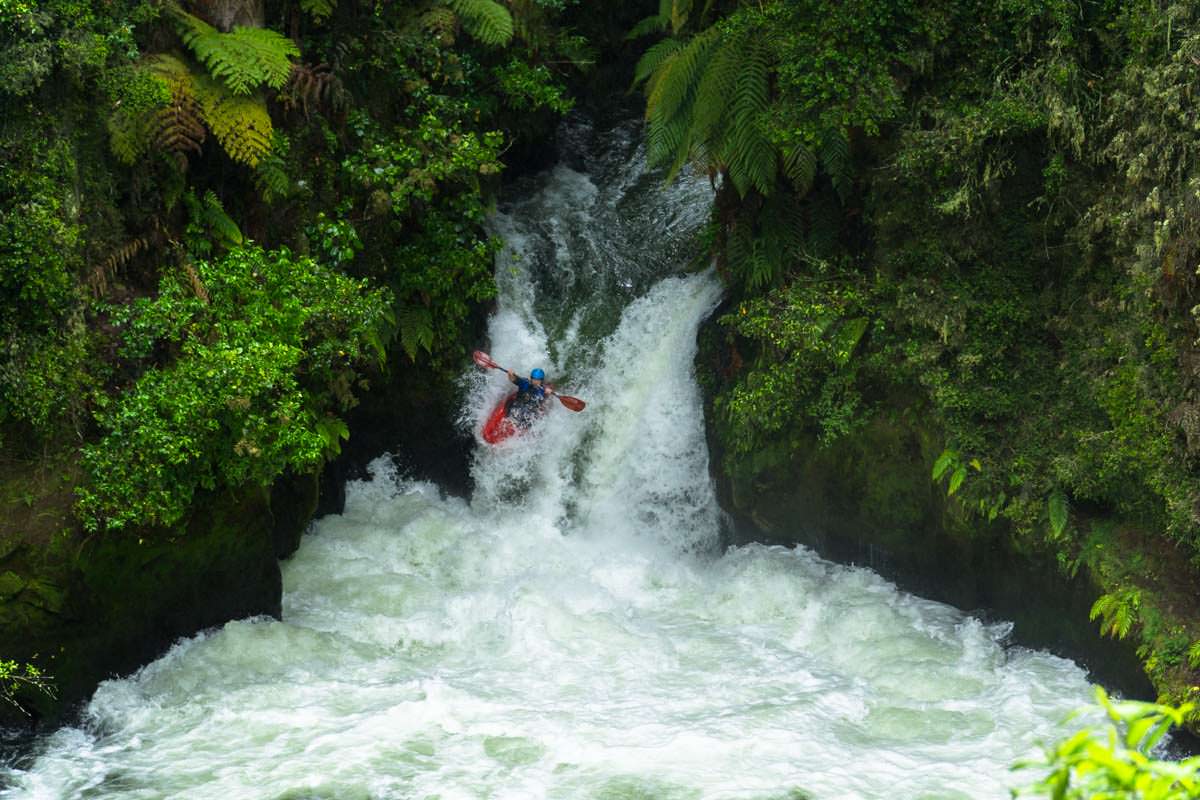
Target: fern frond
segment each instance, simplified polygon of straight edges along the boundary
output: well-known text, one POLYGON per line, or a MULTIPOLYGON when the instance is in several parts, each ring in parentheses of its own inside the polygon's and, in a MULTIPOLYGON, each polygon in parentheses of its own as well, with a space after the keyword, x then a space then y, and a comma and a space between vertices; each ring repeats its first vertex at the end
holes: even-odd
POLYGON ((1060 537, 1065 530, 1069 519, 1069 505, 1065 494, 1060 490, 1056 490, 1049 497, 1047 501, 1047 510, 1053 537, 1060 537))
POLYGON ((648 49, 642 56, 635 67, 633 87, 650 78, 660 67, 663 63, 681 49, 685 43, 678 39, 670 38, 657 43, 648 49))
POLYGON ((508 44, 513 37, 514 27, 512 15, 507 8, 493 0, 447 0, 447 4, 457 13, 465 30, 472 36, 487 45, 500 46, 508 44))
POLYGON ((265 203, 271 204, 280 199, 284 199, 290 196, 292 192, 292 181, 286 170, 283 159, 272 153, 260 161, 255 170, 255 183, 265 203))
POLYGON ((731 40, 723 43, 709 61, 697 88, 693 105, 693 124, 696 140, 708 143, 717 135, 735 92, 742 63, 739 42, 731 40))
POLYGON ((730 174, 740 194, 744 196, 751 185, 764 195, 770 194, 773 189, 778 165, 778 152, 760 129, 761 120, 770 103, 769 84, 769 57, 764 47, 752 42, 747 42, 731 108, 728 129, 725 139, 730 174))
POLYGON ((151 69, 167 83, 170 89, 171 99, 169 106, 159 111, 156 117, 155 143, 158 148, 168 152, 183 154, 190 152, 199 153, 206 136, 203 120, 203 113, 195 93, 193 73, 186 63, 177 57, 165 54, 159 54, 153 58, 151 69))
POLYGON ((176 154, 199 152, 206 135, 201 113, 192 88, 192 75, 186 64, 174 56, 159 54, 146 60, 138 69, 143 69, 165 84, 169 101, 163 106, 132 112, 118 107, 108 119, 111 149, 118 158, 130 165, 152 148, 176 154))
POLYGON ((794 196, 783 192, 775 192, 767 197, 759 214, 759 236, 774 246, 778 250, 776 259, 783 267, 803 247, 805 232, 803 216, 794 196))
POLYGON ((668 16, 656 15, 644 19, 638 22, 625 36, 625 40, 633 40, 647 35, 664 32, 670 24, 670 19, 668 16))
POLYGON ((692 0, 673 0, 671 7, 670 21, 673 31, 677 33, 682 30, 686 24, 691 12, 693 4, 692 0))
POLYGON ((431 353, 434 339, 433 319, 430 311, 426 306, 413 304, 402 307, 397 314, 401 344, 409 359, 415 362, 421 349, 431 353))
POLYGON ((231 158, 254 167, 271 149, 273 126, 262 96, 244 96, 232 94, 221 85, 205 76, 197 76, 195 83, 197 95, 206 123, 231 158))
POLYGON ((219 244, 228 249, 244 243, 244 237, 239 227, 233 219, 229 216, 220 200, 213 191, 209 189, 202 198, 202 205, 203 221, 219 244))
POLYGON ((841 199, 845 200, 849 193, 853 178, 853 173, 849 139, 844 131, 830 131, 823 138, 819 151, 819 156, 822 166, 830 177, 834 187, 841 199))
POLYGON ((752 250, 752 240, 744 226, 735 223, 731 226, 725 241, 724 254, 727 266, 732 270, 736 272, 749 256, 752 250))
POLYGON ((1125 638, 1137 622, 1141 598, 1140 591, 1136 589, 1127 589, 1102 595, 1094 603, 1089 614, 1091 621, 1101 617, 1101 632, 1117 639, 1125 638))
POLYGON ((802 196, 808 193, 815 179, 818 165, 816 154, 809 148, 802 144, 796 144, 792 149, 785 153, 783 161, 784 172, 792 182, 798 195, 802 196))
POLYGON ((332 110, 342 109, 347 103, 346 91, 340 79, 326 64, 310 65, 295 63, 290 78, 279 97, 284 106, 290 110, 300 108, 307 118, 313 107, 322 107, 332 110))
POLYGON ((315 20, 321 22, 329 18, 332 14, 337 4, 337 0, 300 0, 299 4, 301 9, 315 20))
POLYGON ((117 158, 126 164, 133 164, 147 151, 152 139, 152 115, 145 112, 132 112, 118 108, 109 117, 107 121, 110 149, 117 158))
POLYGON ((299 48, 292 40, 270 29, 237 26, 230 33, 221 33, 207 23, 190 14, 178 13, 176 18, 181 38, 213 77, 221 81, 235 94, 244 95, 249 94, 262 84, 278 90, 287 82, 292 69, 291 58, 300 56, 299 48))
POLYGON ((104 296, 108 289, 109 281, 119 268, 123 266, 149 247, 149 240, 145 237, 138 236, 130 239, 114 250, 102 261, 94 266, 87 279, 88 284, 94 296, 98 298, 104 296))
POLYGON ((686 152, 685 142, 689 141, 689 120, 682 116, 678 116, 673 119, 665 122, 652 122, 647 132, 647 159, 649 163, 656 165, 668 164, 677 159, 681 150, 686 152))
POLYGON ((717 32, 712 28, 691 39, 684 48, 663 62, 654 74, 647 101, 647 118, 653 122, 656 118, 664 122, 681 113, 690 115, 689 101, 693 96, 712 53, 713 47, 717 40, 717 32))

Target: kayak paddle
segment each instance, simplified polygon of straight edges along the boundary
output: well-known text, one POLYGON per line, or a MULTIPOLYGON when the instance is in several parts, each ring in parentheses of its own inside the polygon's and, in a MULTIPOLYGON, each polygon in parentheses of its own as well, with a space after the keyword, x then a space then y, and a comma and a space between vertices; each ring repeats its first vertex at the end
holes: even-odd
MULTIPOLYGON (((585 408, 586 403, 578 398, 559 394, 549 387, 543 384, 543 388, 550 394, 556 397, 569 410, 577 412, 581 411, 585 408)), ((477 350, 473 352, 473 359, 479 367, 487 369, 496 369, 507 372, 507 370, 494 362, 487 353, 477 350)))

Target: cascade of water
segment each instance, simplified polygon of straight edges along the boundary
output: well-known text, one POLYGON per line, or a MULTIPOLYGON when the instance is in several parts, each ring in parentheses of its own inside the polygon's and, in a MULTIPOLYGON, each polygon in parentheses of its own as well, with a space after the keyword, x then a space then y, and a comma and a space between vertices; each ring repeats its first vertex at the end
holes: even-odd
MULTIPOLYGON (((868 570, 832 565, 803 550, 753 546, 717 554, 718 511, 709 481, 700 397, 692 375, 696 328, 719 300, 720 284, 710 272, 685 270, 710 198, 706 182, 693 179, 665 188, 644 170, 634 126, 599 132, 577 121, 564 132, 585 168, 559 167, 531 182, 494 222, 508 244, 496 263, 501 302, 490 323, 491 351, 497 362, 525 371, 536 365, 590 405, 578 415, 557 406, 525 436, 476 452, 476 495, 469 501, 443 497, 435 486, 404 480, 380 460, 373 480, 350 485, 344 515, 322 519, 284 570, 284 620, 243 620, 183 642, 134 676, 101 685, 80 728, 65 728, 43 739, 31 764, 6 769, 4 798, 260 798, 267 800, 374 798, 774 798, 1003 798, 1014 779, 1007 766, 1061 730, 1062 717, 1089 697, 1085 675, 1067 660, 1002 644, 1008 630, 900 592, 868 570)), ((465 373, 464 424, 475 428, 507 387, 500 375, 465 373)))

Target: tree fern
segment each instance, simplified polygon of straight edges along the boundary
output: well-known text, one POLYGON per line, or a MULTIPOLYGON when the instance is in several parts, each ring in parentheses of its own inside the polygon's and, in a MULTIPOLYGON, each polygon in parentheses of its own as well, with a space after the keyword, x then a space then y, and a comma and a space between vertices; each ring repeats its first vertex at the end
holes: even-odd
POLYGON ((493 0, 447 0, 447 5, 457 13, 465 30, 472 36, 485 44, 496 46, 507 45, 511 40, 514 32, 513 19, 508 9, 493 0))
POLYGON ((635 71, 635 85, 645 80, 647 93, 648 155, 652 163, 670 165, 669 179, 692 155, 704 155, 712 166, 727 173, 742 197, 752 188, 767 196, 773 190, 781 155, 762 130, 762 119, 770 104, 770 65, 767 50, 746 35, 725 34, 712 27, 684 43, 671 38, 650 48, 639 62, 635 71))
POLYGON ((223 82, 236 95, 247 95, 263 84, 275 89, 281 88, 287 81, 292 69, 291 58, 301 55, 299 49, 293 41, 270 29, 238 26, 228 33, 222 33, 193 15, 178 12, 176 18, 180 36, 199 61, 205 65, 213 77, 223 82))
POLYGON ((764 195, 770 194, 774 187, 779 157, 778 151, 761 130, 762 117, 769 107, 769 65, 766 50, 760 46, 748 42, 737 83, 729 117, 725 153, 731 178, 740 194, 744 196, 751 185, 764 195))
POLYGON ((641 57, 635 67, 634 80, 634 86, 648 80, 661 66, 664 62, 684 46, 684 41, 674 38, 669 38, 658 43, 649 48, 641 57))
POLYGON ((192 88, 192 75, 186 64, 177 57, 161 54, 149 58, 138 67, 164 83, 168 91, 169 101, 163 106, 133 111, 126 108, 116 108, 108 120, 111 149, 118 158, 128 164, 134 163, 151 148, 170 153, 180 154, 199 152, 206 135, 201 112, 192 88))
POLYGON ((196 75, 193 84, 207 125, 231 158, 254 167, 271 149, 273 126, 263 98, 259 95, 245 96, 232 94, 222 85, 205 76, 196 75))

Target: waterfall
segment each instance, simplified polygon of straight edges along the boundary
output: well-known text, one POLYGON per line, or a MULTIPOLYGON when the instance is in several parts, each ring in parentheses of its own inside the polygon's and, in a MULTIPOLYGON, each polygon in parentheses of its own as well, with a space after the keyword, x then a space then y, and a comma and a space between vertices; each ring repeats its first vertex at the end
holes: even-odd
MULTIPOLYGON (((1008 766, 1067 731, 1062 719, 1091 696, 1085 674, 1070 661, 1006 644, 1007 624, 985 624, 948 606, 907 595, 867 569, 832 564, 805 550, 755 545, 719 552, 720 514, 710 482, 701 398, 693 372, 696 331, 720 300, 720 281, 695 258, 712 195, 706 179, 687 176, 669 187, 645 168, 637 125, 597 128, 578 119, 564 126, 565 162, 520 184, 491 224, 507 244, 496 260, 499 304, 488 325, 493 359, 524 373, 540 365, 559 389, 589 402, 575 414, 556 404, 527 434, 492 447, 479 443, 474 460, 475 495, 467 501, 396 473, 387 458, 372 464, 372 479, 348 486, 345 514, 320 519, 284 570, 283 620, 243 619, 181 642, 135 675, 101 685, 80 724, 44 736, 29 760, 5 769, 3 798, 160 798, 298 800, 413 798, 747 798, 1003 798, 1020 779, 1008 766)), ((464 367, 462 424, 474 431, 510 386, 499 373, 464 367)))

